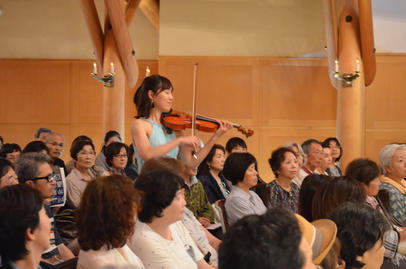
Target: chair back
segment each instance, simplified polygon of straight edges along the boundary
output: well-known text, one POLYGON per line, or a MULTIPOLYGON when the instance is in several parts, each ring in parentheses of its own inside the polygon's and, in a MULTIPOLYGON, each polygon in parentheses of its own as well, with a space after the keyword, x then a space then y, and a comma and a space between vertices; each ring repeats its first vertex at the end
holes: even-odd
POLYGON ((268 207, 270 203, 270 194, 269 185, 266 183, 260 183, 250 189, 255 192, 261 199, 266 207, 268 207))
POLYGON ((222 226, 223 235, 224 234, 225 234, 229 226, 227 220, 227 216, 225 208, 225 199, 219 199, 221 200, 217 200, 214 204, 215 210, 219 217, 220 222, 222 226))

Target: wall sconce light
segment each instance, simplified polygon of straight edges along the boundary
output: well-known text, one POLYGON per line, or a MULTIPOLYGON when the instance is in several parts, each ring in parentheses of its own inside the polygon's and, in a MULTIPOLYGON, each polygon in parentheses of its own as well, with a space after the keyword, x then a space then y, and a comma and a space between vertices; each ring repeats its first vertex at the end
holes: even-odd
POLYGON ((332 72, 334 76, 336 79, 341 81, 343 87, 352 87, 352 84, 353 80, 354 80, 360 76, 359 74, 360 68, 360 62, 358 58, 356 61, 356 64, 355 73, 351 74, 351 73, 340 74, 339 71, 339 64, 338 60, 335 60, 335 70, 332 72))
POLYGON ((106 87, 110 87, 110 88, 114 86, 114 79, 115 75, 114 68, 114 64, 112 61, 110 64, 110 72, 109 74, 102 77, 99 77, 97 74, 97 67, 96 63, 93 63, 93 72, 91 73, 92 77, 98 81, 103 82, 104 86, 106 87))

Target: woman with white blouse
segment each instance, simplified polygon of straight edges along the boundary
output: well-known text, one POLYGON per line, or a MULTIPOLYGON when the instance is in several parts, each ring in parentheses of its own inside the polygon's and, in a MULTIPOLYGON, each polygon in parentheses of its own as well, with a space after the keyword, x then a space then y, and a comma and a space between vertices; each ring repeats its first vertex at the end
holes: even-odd
POLYGON ((146 268, 187 269, 200 268, 211 268, 203 258, 202 254, 190 236, 188 231, 181 221, 184 217, 185 207, 186 203, 184 195, 183 182, 182 178, 168 171, 160 170, 162 171, 154 171, 140 175, 134 186, 143 193, 142 204, 142 211, 139 213, 134 234, 130 240, 129 245, 136 255, 142 259, 146 268))

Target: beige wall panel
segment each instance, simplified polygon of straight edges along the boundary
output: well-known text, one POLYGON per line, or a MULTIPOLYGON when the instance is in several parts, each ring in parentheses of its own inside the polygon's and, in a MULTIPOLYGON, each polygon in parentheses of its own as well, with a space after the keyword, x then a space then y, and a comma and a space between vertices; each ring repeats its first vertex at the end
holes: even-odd
MULTIPOLYGON (((298 121, 313 120, 335 120, 336 114, 337 92, 330 84, 327 74, 326 60, 311 59, 313 60, 302 59, 300 60, 286 60, 282 61, 272 60, 263 63, 262 74, 262 81, 261 86, 263 87, 261 99, 263 110, 263 125, 270 125, 272 120, 294 120, 298 121)), ((300 122, 295 123, 300 124, 300 122)))
POLYGON ((374 82, 370 87, 366 88, 366 128, 377 129, 385 129, 389 128, 396 129, 406 129, 406 111, 405 107, 406 101, 406 55, 395 55, 391 56, 381 56, 377 58, 377 69, 376 78, 374 82))
POLYGON ((381 150, 384 146, 393 143, 406 143, 406 129, 401 130, 385 129, 387 130, 380 129, 382 130, 366 130, 366 156, 374 161, 379 162, 378 157, 381 150))
POLYGON ((0 66, 2 99, 5 100, 0 107, 0 122, 5 123, 31 123, 35 122, 58 123, 65 123, 69 122, 70 76, 70 63, 66 61, 40 61, 28 60, 24 61, 12 60, 0 60, 0 66), (7 98, 3 99, 6 94, 7 98))
POLYGON ((103 87, 101 83, 92 78, 90 74, 93 69, 93 64, 89 61, 74 61, 72 64, 72 73, 71 80, 72 84, 71 93, 71 123, 95 123, 102 124, 102 115, 101 111, 102 101, 103 87))

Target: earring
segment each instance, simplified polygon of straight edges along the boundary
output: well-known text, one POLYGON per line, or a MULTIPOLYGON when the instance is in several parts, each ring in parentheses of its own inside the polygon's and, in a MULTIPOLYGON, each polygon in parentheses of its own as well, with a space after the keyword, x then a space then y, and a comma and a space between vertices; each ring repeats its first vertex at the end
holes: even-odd
POLYGON ((154 108, 154 103, 151 99, 151 108, 154 108))

